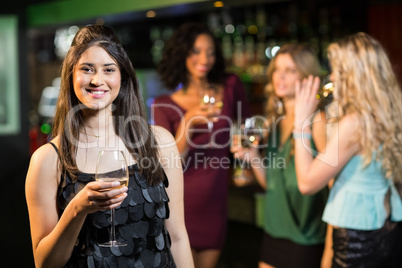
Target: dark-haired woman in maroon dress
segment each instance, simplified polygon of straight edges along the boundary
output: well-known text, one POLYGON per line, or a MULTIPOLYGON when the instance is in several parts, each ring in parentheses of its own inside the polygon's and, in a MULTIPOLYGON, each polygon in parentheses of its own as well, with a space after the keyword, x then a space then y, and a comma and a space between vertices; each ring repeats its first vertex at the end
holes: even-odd
POLYGON ((249 109, 243 85, 236 75, 225 73, 224 61, 220 47, 207 27, 201 24, 188 23, 183 25, 175 32, 165 48, 163 57, 158 67, 158 71, 162 81, 166 87, 174 91, 171 95, 167 95, 156 98, 153 108, 153 119, 155 123, 167 129, 175 136, 178 149, 183 159, 184 179, 184 196, 185 220, 194 259, 195 267, 216 267, 225 238, 227 225, 227 186, 230 167, 230 128, 233 121, 250 115, 249 109), (214 105, 202 104, 202 98, 207 90, 215 92, 213 96, 208 95, 214 105))

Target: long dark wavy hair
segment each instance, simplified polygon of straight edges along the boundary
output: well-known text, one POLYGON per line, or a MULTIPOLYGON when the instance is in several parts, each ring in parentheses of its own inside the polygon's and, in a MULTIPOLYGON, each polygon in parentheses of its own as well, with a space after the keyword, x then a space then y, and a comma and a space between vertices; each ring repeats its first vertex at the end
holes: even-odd
POLYGON ((215 50, 215 63, 211 70, 207 76, 208 82, 219 84, 223 82, 225 71, 225 63, 220 45, 220 44, 206 25, 200 23, 190 22, 181 25, 173 34, 167 43, 164 50, 162 58, 157 67, 157 70, 164 85, 171 90, 175 90, 181 82, 184 90, 188 84, 188 72, 186 66, 186 60, 194 46, 195 41, 199 35, 204 34, 209 35, 214 40, 215 50))
POLYGON ((60 142, 59 146, 60 158, 59 163, 60 169, 67 173, 75 179, 78 171, 76 163, 77 144, 73 141, 78 141, 80 133, 79 130, 82 125, 84 120, 83 113, 84 106, 75 95, 73 85, 73 74, 75 66, 83 53, 89 48, 93 46, 97 46, 103 48, 117 63, 121 73, 121 86, 120 91, 113 103, 113 109, 112 113, 115 133, 121 138, 129 151, 136 160, 143 159, 149 160, 146 167, 143 167, 139 164, 140 171, 144 174, 150 184, 155 185, 163 180, 163 170, 158 160, 158 151, 154 135, 149 125, 146 121, 143 101, 134 68, 128 56, 122 46, 119 39, 109 27, 101 25, 91 25, 82 28, 78 31, 73 40, 70 48, 62 64, 60 93, 57 103, 56 113, 54 119, 53 137, 60 136, 60 142), (121 126, 124 121, 124 128, 121 126), (132 120, 134 116, 136 120, 132 120))

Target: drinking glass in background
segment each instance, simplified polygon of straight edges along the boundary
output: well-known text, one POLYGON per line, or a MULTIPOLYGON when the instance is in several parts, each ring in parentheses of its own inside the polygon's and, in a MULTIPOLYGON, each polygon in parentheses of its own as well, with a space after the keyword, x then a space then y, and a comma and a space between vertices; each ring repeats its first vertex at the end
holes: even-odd
MULTIPOLYGON (((232 179, 235 186, 239 187, 243 187, 250 184, 253 179, 252 173, 250 165, 247 160, 243 159, 234 158, 234 170, 232 179)), ((244 134, 244 127, 245 125, 243 119, 242 122, 234 122, 231 127, 231 147, 242 147, 246 148, 248 144, 246 140, 246 136, 244 134)))
POLYGON ((325 75, 321 77, 320 78, 320 87, 317 93, 316 98, 319 99, 318 109, 323 109, 333 101, 333 97, 334 85, 332 81, 330 79, 330 75, 325 75))
POLYGON ((248 142, 248 147, 253 146, 257 146, 255 147, 261 148, 261 145, 262 141, 266 140, 268 136, 268 123, 267 119, 263 116, 259 115, 256 115, 245 119, 244 126, 244 133, 246 137, 246 141, 248 142))
MULTIPOLYGON (((110 182, 119 181, 121 185, 117 187, 128 186, 129 177, 129 173, 127 164, 124 152, 119 150, 101 150, 98 156, 95 177, 95 181, 103 181, 110 182)), ((104 243, 100 243, 99 246, 104 247, 111 247, 126 246, 127 244, 123 242, 119 242, 116 240, 115 229, 115 210, 114 207, 111 211, 111 225, 109 235, 109 241, 104 243)))
MULTIPOLYGON (((260 142, 264 140, 268 135, 268 130, 266 121, 265 117, 257 115, 252 117, 246 118, 240 122, 233 122, 231 129, 231 147, 241 147, 246 148, 255 147, 260 148, 260 142)), ((252 182, 254 178, 249 161, 252 161, 252 159, 240 159, 234 158, 234 168, 233 181, 236 186, 241 187, 248 185, 252 182)))
POLYGON ((216 122, 218 119, 217 114, 218 116, 220 112, 220 108, 222 108, 224 102, 217 100, 218 95, 218 91, 216 87, 210 84, 208 84, 207 88, 203 91, 201 99, 202 104, 203 104, 205 109, 211 112, 215 111, 215 113, 209 118, 208 125, 208 130, 212 130, 213 126, 213 122, 216 122), (217 109, 219 109, 219 113, 218 111, 217 109))

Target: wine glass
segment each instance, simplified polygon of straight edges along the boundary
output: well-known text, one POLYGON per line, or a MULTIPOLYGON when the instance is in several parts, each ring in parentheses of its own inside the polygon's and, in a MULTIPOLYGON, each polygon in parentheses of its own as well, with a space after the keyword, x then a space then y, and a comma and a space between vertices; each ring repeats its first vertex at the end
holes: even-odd
MULTIPOLYGON (((124 152, 119 150, 103 150, 99 152, 96 168, 95 179, 97 181, 113 182, 116 181, 121 182, 119 187, 128 186, 129 176, 128 168, 124 152)), ((104 247, 111 247, 126 246, 127 244, 123 242, 116 241, 115 228, 115 211, 114 207, 111 211, 111 225, 109 235, 109 241, 104 243, 100 243, 99 246, 104 247)))
MULTIPOLYGON (((223 103, 221 101, 217 101, 217 88, 211 84, 208 84, 207 88, 203 91, 201 99, 204 109, 211 111, 215 110, 215 108, 221 108, 223 103)), ((213 126, 213 122, 217 120, 217 117, 213 116, 208 121, 208 129, 212 131, 213 126)))
POLYGON ((260 148, 260 143, 268 137, 268 133, 269 129, 268 126, 268 122, 264 116, 258 115, 256 115, 245 119, 244 126, 244 134, 246 137, 247 144, 246 147, 254 146, 260 148))
MULTIPOLYGON (((252 173, 250 169, 250 165, 247 159, 242 159, 234 158, 234 168, 233 181, 236 186, 241 187, 245 186, 251 183, 253 179, 252 173)), ((246 136, 244 132, 245 128, 244 119, 240 122, 233 122, 231 126, 231 147, 240 147, 247 148, 249 144, 247 140, 246 136)))
POLYGON ((326 75, 320 78, 320 87, 317 93, 316 98, 319 99, 319 103, 317 109, 323 109, 329 104, 333 101, 333 97, 334 85, 332 81, 330 79, 330 75, 326 75))
MULTIPOLYGON (((260 143, 268 137, 268 122, 264 116, 258 115, 243 119, 241 123, 233 123, 231 130, 231 146, 235 147, 239 147, 247 148, 254 147, 261 148, 260 143)), ((243 186, 247 185, 253 181, 253 175, 251 169, 250 163, 251 159, 235 159, 235 169, 233 177, 234 183, 238 186, 243 186)))

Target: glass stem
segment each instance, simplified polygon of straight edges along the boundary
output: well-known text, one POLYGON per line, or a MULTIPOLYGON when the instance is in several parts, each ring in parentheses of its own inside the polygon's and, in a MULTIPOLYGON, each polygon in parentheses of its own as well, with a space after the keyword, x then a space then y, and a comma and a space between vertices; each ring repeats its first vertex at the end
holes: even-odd
POLYGON ((111 209, 111 225, 110 236, 110 240, 113 246, 113 244, 114 244, 116 240, 115 233, 115 209, 113 209, 115 208, 111 209))

